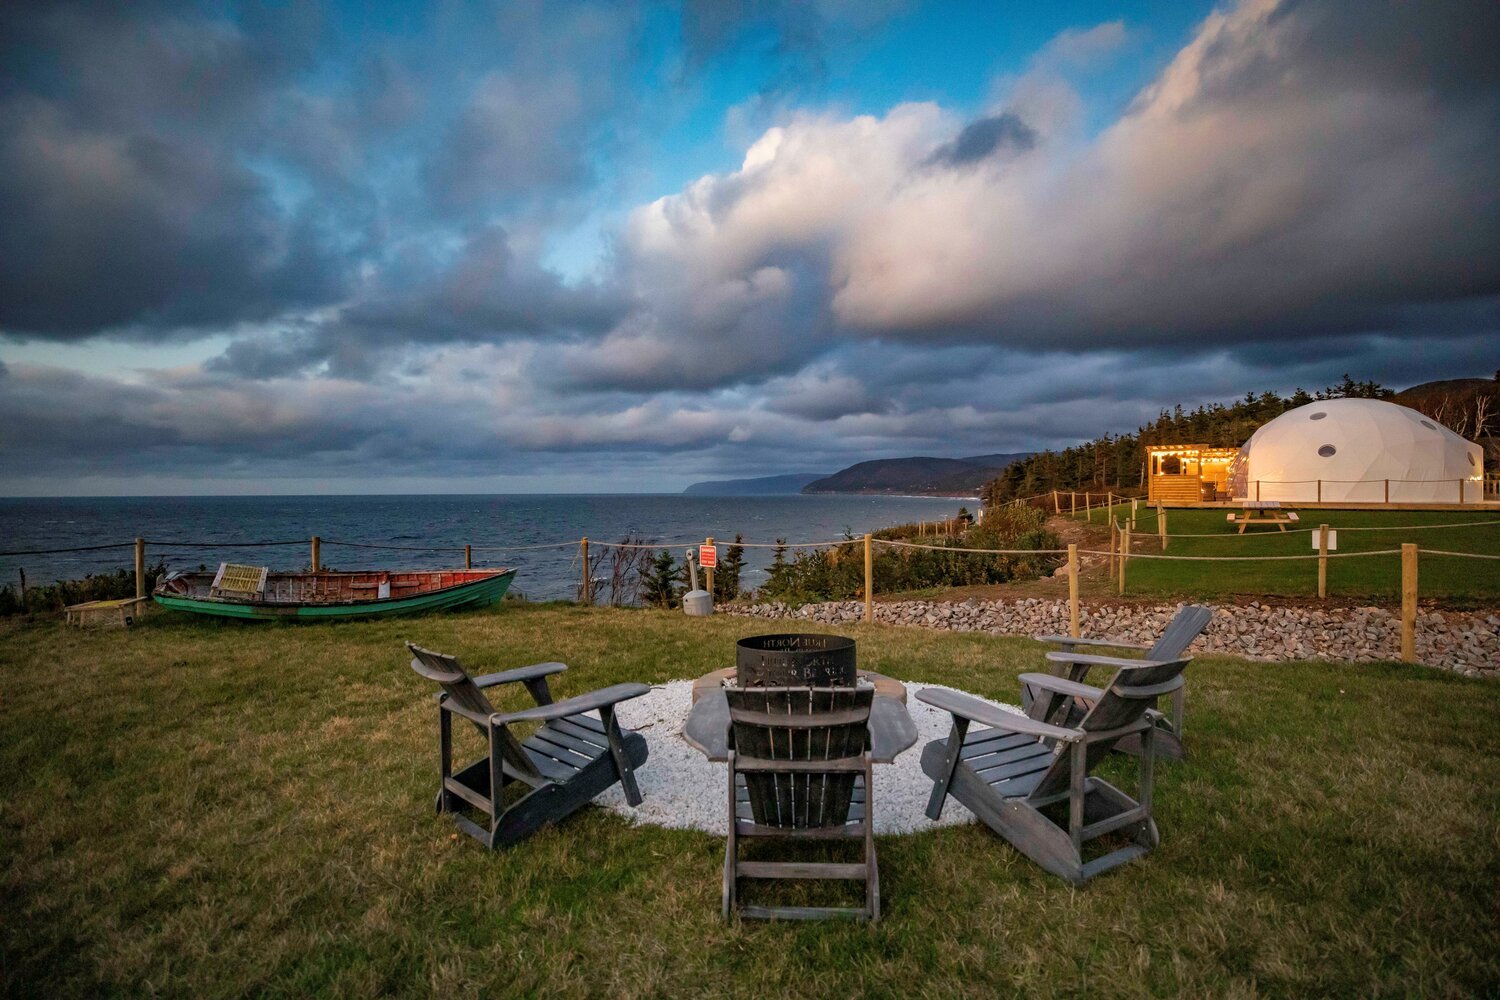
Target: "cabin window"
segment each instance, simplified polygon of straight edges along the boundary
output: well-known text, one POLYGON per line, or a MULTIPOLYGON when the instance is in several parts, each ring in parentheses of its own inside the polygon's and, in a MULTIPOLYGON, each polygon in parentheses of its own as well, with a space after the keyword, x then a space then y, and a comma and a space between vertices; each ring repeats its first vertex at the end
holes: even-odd
POLYGON ((1182 473, 1182 461, 1179 457, 1169 455, 1161 460, 1161 473, 1164 475, 1177 475, 1182 473))

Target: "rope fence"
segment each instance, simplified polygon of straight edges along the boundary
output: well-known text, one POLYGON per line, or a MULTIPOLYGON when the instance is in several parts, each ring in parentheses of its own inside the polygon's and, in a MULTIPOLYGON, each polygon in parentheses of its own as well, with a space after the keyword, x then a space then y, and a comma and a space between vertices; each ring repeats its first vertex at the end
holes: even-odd
MULTIPOLYGON (((874 537, 872 533, 828 541, 725 542, 745 549, 814 549, 860 545, 864 555, 864 620, 874 621, 874 552, 877 545, 892 549, 1000 556, 1066 556, 1070 621, 1073 635, 1078 635, 1080 614, 1079 583, 1080 555, 1106 558, 1108 574, 1119 595, 1125 594, 1128 564, 1136 559, 1176 562, 1318 562, 1318 597, 1326 597, 1327 560, 1401 556, 1402 659, 1414 660, 1418 546, 1408 541, 1397 548, 1355 552, 1329 552, 1324 541, 1317 552, 1298 555, 1175 555, 1164 552, 1131 552, 1134 518, 1114 519, 1111 513, 1110 550, 1081 549, 1077 544, 1051 549, 1004 549, 932 544, 874 537)), ((417 546, 312 538, 242 542, 138 539, 128 542, 54 548, 0 551, 0 557, 42 555, 134 549, 137 598, 144 599, 146 546, 173 549, 242 549, 309 545, 313 570, 321 569, 321 544, 368 550, 463 553, 465 569, 472 569, 473 552, 528 551, 575 549, 574 562, 583 559, 581 598, 588 604, 594 600, 588 549, 659 550, 684 545, 701 545, 708 590, 713 590, 713 565, 707 558, 709 548, 718 549, 713 539, 670 542, 592 541, 588 538, 542 543, 481 545, 417 546)), ((1346 532, 1406 530, 1417 531, 1498 526, 1500 519, 1444 524, 1352 527, 1337 529, 1346 532)), ((1158 537, 1164 545, 1170 538, 1243 538, 1236 534, 1168 534, 1160 511, 1158 529, 1144 534, 1158 537)), ((1427 555, 1500 561, 1500 554, 1428 549, 1427 555)), ((1321 527, 1279 532, 1274 535, 1320 531, 1321 527)))

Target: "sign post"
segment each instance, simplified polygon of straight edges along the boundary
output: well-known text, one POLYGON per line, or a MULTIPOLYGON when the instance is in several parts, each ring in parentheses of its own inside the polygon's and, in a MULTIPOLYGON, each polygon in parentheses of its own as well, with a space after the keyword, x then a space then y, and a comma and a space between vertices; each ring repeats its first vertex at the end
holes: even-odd
POLYGON ((709 537, 699 548, 699 564, 705 571, 706 582, 705 587, 709 594, 714 594, 714 572, 717 562, 717 552, 713 538, 709 537))

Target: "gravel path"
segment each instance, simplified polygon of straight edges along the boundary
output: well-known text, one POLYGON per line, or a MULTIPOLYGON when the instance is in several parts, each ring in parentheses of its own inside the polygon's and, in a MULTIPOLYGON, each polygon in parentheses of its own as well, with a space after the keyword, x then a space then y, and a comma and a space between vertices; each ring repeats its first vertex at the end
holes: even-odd
MULTIPOLYGON (((627 805, 618 784, 596 799, 597 803, 635 822, 674 828, 696 829, 721 836, 727 835, 726 764, 711 762, 685 742, 680 734, 691 705, 692 681, 678 680, 656 687, 647 695, 620 705, 618 714, 622 725, 640 732, 648 740, 649 758, 636 775, 645 802, 633 809, 627 805)), ((948 736, 952 718, 916 699, 918 689, 943 685, 906 683, 909 710, 918 730, 918 741, 892 764, 875 764, 874 814, 876 834, 902 834, 974 821, 973 814, 950 798, 944 808, 941 820, 935 823, 923 814, 933 785, 920 768, 921 749, 928 741, 948 736)), ((1000 705, 1007 710, 1019 712, 1014 706, 1000 705)))

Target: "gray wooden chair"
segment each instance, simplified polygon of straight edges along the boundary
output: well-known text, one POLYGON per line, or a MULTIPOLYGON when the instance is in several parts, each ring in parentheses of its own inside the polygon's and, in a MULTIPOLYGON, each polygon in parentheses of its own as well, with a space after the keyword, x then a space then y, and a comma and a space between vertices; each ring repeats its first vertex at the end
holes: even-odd
MULTIPOLYGON (((923 771, 935 781, 926 814, 936 821, 948 795, 952 795, 1013 846, 1048 871, 1079 886, 1092 876, 1145 854, 1160 842, 1152 811, 1155 711, 1149 707, 1156 699, 1180 689, 1188 659, 1169 662, 1127 661, 1101 691, 1093 706, 1076 727, 1061 727, 1001 709, 970 696, 948 690, 923 689, 917 698, 953 715, 950 737, 928 743, 921 757, 923 771), (1091 772, 1119 740, 1132 735, 1141 739, 1139 798, 1133 798, 1091 772), (1126 845, 1085 861, 1084 844, 1117 830, 1128 839, 1126 845), (1066 819, 1055 820, 1048 809, 1066 803, 1066 819), (975 722, 991 728, 969 731, 975 722)), ((1052 693, 1082 696, 1087 686, 1045 674, 1027 673, 1020 680, 1052 693)))
MULTIPOLYGON (((1089 688, 1088 692, 1071 696, 1043 690, 1031 684, 1022 684, 1022 707, 1030 717, 1060 725, 1076 725, 1102 693, 1101 689, 1084 683, 1092 667, 1116 668, 1140 661, 1078 652, 1079 648, 1121 648, 1142 653, 1145 660, 1162 662, 1180 659, 1212 620, 1212 608, 1188 604, 1179 610, 1152 646, 1146 646, 1105 638, 1096 639, 1067 636, 1039 636, 1038 641, 1060 645, 1062 650, 1046 654, 1050 672, 1089 688)), ((1183 742, 1185 687, 1179 687, 1172 694, 1170 718, 1159 718, 1156 751, 1162 757, 1182 759, 1186 752, 1183 742)), ((1118 742, 1116 750, 1138 756, 1140 750, 1140 738, 1131 737, 1118 742)), ((1153 701, 1150 708, 1159 708, 1153 701)))
POLYGON ((633 771, 647 760, 648 746, 641 735, 620 728, 615 717, 615 705, 650 692, 644 683, 623 683, 554 703, 546 677, 567 670, 563 663, 542 663, 472 678, 456 658, 407 643, 413 671, 439 684, 440 762, 441 783, 436 802, 436 811, 452 813, 459 828, 492 849, 515 844, 548 823, 558 822, 619 781, 631 806, 642 802, 633 771), (455 715, 471 722, 486 741, 487 755, 453 773, 452 720, 455 715), (496 712, 483 691, 509 683, 523 683, 538 706, 514 712, 496 712), (508 807, 503 802, 507 782, 519 782, 531 789, 508 807), (529 737, 518 741, 510 726, 532 721, 544 723, 529 737), (467 804, 490 818, 487 830, 460 812, 467 804))
POLYGON ((736 908, 742 917, 802 919, 849 917, 874 921, 879 919, 879 886, 871 814, 872 764, 868 723, 874 694, 873 686, 852 688, 726 687, 731 723, 731 748, 728 758, 728 834, 723 875, 722 911, 726 920, 736 908), (739 879, 854 879, 865 882, 864 907, 738 906, 736 885, 739 879), (816 863, 777 861, 740 861, 740 838, 786 838, 808 840, 863 840, 864 860, 852 863, 816 863))

